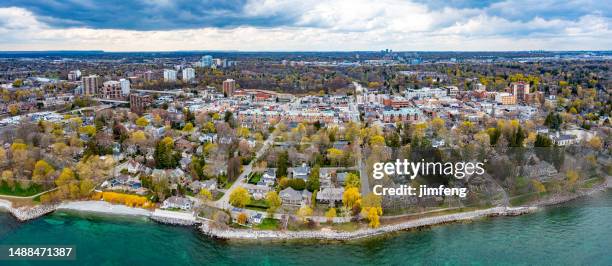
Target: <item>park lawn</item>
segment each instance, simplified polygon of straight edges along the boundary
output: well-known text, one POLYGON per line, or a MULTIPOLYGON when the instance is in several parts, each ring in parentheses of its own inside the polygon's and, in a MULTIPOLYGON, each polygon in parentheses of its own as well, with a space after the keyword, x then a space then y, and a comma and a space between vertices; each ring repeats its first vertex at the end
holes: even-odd
POLYGON ((9 187, 8 183, 4 182, 0 182, 0 195, 18 196, 22 197, 26 197, 38 194, 39 193, 44 191, 43 187, 35 184, 26 189, 21 188, 21 186, 17 184, 14 188, 9 187))
POLYGON ((255 226, 256 229, 265 230, 274 230, 278 228, 279 221, 276 219, 268 218, 264 218, 266 219, 263 219, 262 223, 255 226))

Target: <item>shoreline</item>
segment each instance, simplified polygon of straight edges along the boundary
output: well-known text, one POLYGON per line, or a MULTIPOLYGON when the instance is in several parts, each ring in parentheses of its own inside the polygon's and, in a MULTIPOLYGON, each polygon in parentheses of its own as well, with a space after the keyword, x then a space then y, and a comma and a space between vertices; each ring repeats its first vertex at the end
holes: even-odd
POLYGON ((448 223, 463 221, 469 221, 487 217, 508 216, 516 216, 534 212, 540 208, 530 206, 528 207, 497 207, 481 210, 422 218, 391 225, 384 225, 375 229, 370 228, 357 230, 352 232, 334 231, 311 231, 307 230, 303 231, 286 231, 230 229, 218 229, 209 222, 204 222, 199 228, 200 232, 208 236, 220 239, 233 240, 276 240, 280 241, 297 240, 315 240, 344 241, 355 240, 384 235, 401 231, 448 223))
POLYGON ((547 206, 552 206, 568 202, 606 190, 612 185, 606 182, 586 191, 580 191, 573 194, 560 195, 539 201, 529 206, 511 207, 494 207, 486 209, 421 218, 405 221, 395 224, 383 225, 378 228, 363 228, 352 232, 325 230, 286 231, 270 230, 235 229, 222 229, 206 220, 192 221, 186 222, 175 217, 156 216, 156 212, 144 209, 112 204, 104 201, 80 201, 66 202, 56 205, 41 205, 31 208, 13 208, 10 201, 0 199, 0 209, 5 209, 19 221, 23 222, 43 216, 56 210, 60 210, 107 214, 113 216, 133 216, 146 217, 153 221, 163 224, 190 226, 200 224, 197 229, 200 233, 213 238, 228 240, 260 241, 258 240, 273 241, 309 240, 338 241, 348 241, 381 236, 397 232, 450 223, 465 221, 471 221, 488 217, 509 216, 516 216, 535 212, 547 206))

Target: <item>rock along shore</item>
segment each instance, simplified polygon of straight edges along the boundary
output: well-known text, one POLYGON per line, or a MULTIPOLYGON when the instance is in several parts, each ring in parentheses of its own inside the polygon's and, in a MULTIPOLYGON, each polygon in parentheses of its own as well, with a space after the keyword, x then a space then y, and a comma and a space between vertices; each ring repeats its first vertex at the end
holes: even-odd
POLYGON ((498 216, 514 216, 532 212, 538 209, 535 207, 520 207, 514 208, 496 207, 488 209, 423 218, 404 222, 392 225, 387 225, 374 229, 362 229, 352 232, 330 231, 275 231, 265 230, 259 231, 255 230, 233 229, 221 229, 211 226, 210 222, 204 222, 199 228, 203 234, 213 237, 223 239, 254 240, 282 240, 305 239, 328 240, 352 240, 381 235, 394 232, 428 226, 446 223, 461 221, 472 220, 485 217, 498 216))
POLYGON ((58 205, 39 205, 32 207, 25 207, 13 208, 11 202, 4 200, 0 200, 0 208, 4 208, 8 210, 16 219, 22 222, 38 218, 52 212, 56 210, 58 205))

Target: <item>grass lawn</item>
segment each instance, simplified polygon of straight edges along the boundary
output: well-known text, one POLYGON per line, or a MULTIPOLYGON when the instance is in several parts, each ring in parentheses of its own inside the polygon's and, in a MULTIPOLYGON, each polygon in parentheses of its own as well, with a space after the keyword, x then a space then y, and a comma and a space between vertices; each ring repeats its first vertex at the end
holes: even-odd
POLYGON ((584 183, 580 186, 583 188, 588 188, 588 189, 592 188, 596 185, 600 184, 605 181, 603 177, 596 177, 584 181, 584 183))
POLYGON ((248 178, 248 183, 255 184, 256 184, 260 181, 262 177, 262 173, 251 173, 248 178))
POLYGON ((25 197, 34 195, 44 191, 44 189, 39 185, 33 185, 26 189, 21 188, 21 186, 17 184, 15 187, 11 187, 4 181, 0 183, 0 195, 4 195, 17 196, 25 197))
POLYGON ((256 229, 265 230, 274 230, 278 228, 278 225, 279 221, 275 219, 269 218, 264 218, 261 224, 255 226, 256 229))
POLYGON ((261 211, 266 211, 269 207, 269 205, 265 199, 257 200, 256 200, 252 198, 251 201, 251 203, 245 206, 247 207, 244 208, 251 209, 261 211))
POLYGON ((361 225, 358 223, 353 222, 350 222, 346 223, 336 223, 330 226, 335 230, 350 232, 355 231, 361 228, 361 225))
POLYGON ((213 201, 216 201, 220 199, 224 196, 224 193, 219 191, 216 191, 214 194, 213 201))
POLYGON ((513 206, 520 206, 525 204, 526 203, 531 202, 537 199, 538 197, 538 193, 533 192, 533 193, 526 194, 510 198, 510 204, 513 206))

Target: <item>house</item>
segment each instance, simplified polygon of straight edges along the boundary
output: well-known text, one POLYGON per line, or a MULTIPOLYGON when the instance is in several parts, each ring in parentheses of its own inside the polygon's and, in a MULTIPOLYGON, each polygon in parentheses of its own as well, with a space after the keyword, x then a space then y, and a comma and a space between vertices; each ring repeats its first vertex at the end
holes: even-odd
POLYGON ((303 166, 297 167, 295 167, 291 168, 292 178, 297 178, 302 179, 305 181, 307 180, 310 173, 310 167, 308 167, 305 163, 301 165, 303 166))
POLYGON ((249 223, 254 224, 260 224, 263 220, 263 215, 260 213, 256 213, 258 214, 253 215, 248 219, 249 223))
POLYGON ((308 190, 300 191, 294 190, 293 188, 289 187, 285 189, 281 191, 280 190, 279 196, 281 199, 283 204, 290 205, 300 205, 303 203, 307 205, 311 202, 312 193, 307 191, 308 190))
POLYGON ((258 185, 248 184, 248 183, 243 185, 242 184, 243 188, 247 189, 249 193, 253 196, 253 198, 257 200, 265 198, 266 194, 272 189, 270 187, 263 185, 258 185))
POLYGON ((206 189, 212 192, 212 191, 217 189, 217 183, 216 179, 209 179, 211 180, 206 180, 202 182, 198 180, 194 181, 189 184, 189 188, 195 193, 199 193, 202 189, 206 189))
POLYGON ((445 140, 443 139, 434 139, 432 142, 432 147, 435 148, 441 147, 445 145, 445 140))
POLYGON ((183 197, 173 196, 163 201, 161 208, 164 209, 173 209, 178 208, 183 210, 187 210, 191 209, 193 205, 192 201, 187 198, 183 197))
POLYGON ((208 133, 210 134, 202 134, 198 139, 199 141, 203 143, 207 142, 211 142, 211 143, 216 141, 217 139, 217 134, 212 134, 208 133))
POLYGON ((349 172, 340 172, 342 173, 337 173, 336 177, 337 181, 340 185, 344 186, 348 173, 349 172))
POLYGON ((175 141, 174 145, 175 149, 179 151, 191 153, 193 151, 194 147, 193 143, 185 139, 179 139, 175 141))
POLYGON ((344 188, 343 187, 337 188, 325 187, 327 188, 321 188, 319 192, 318 192, 316 196, 316 200, 320 202, 324 202, 332 204, 334 204, 337 202, 342 202, 342 197, 344 192, 344 188))
POLYGON ((556 135, 552 136, 552 139, 555 145, 560 146, 566 146, 578 143, 578 138, 574 135, 570 135, 562 134, 560 135, 556 135))
POLYGON ((268 186, 273 186, 276 180, 276 168, 268 168, 263 174, 261 179, 260 182, 261 182, 268 186))
POLYGON ((323 187, 332 187, 332 176, 335 172, 335 170, 334 169, 326 168, 321 168, 319 171, 319 178, 320 186, 323 187))
POLYGON ((183 169, 187 169, 192 160, 191 157, 183 157, 179 162, 181 168, 183 169))

